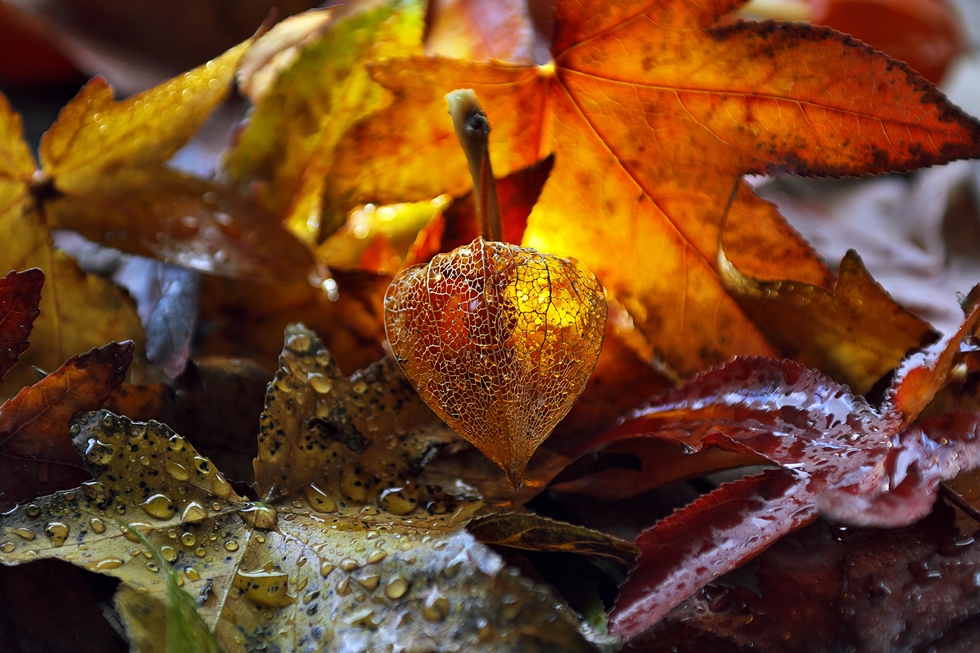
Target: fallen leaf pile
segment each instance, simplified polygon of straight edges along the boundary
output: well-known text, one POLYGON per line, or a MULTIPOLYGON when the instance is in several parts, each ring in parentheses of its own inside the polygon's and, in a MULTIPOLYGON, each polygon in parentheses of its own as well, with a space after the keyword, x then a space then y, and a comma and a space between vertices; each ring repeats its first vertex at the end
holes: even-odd
POLYGON ((946 336, 890 298, 851 251, 835 274, 743 175, 854 176, 898 172, 980 156, 980 125, 906 65, 827 27, 736 18, 743 0, 558 0, 551 15, 532 2, 386 0, 318 10, 290 18, 186 73, 118 101, 106 81, 95 77, 66 105, 33 154, 12 106, 0 95, 0 484, 0 646, 10 651, 549 651, 814 649, 819 643, 857 650, 916 650, 976 636, 978 551, 968 518, 980 502, 980 305, 976 291, 961 301, 966 320, 946 336), (477 240, 474 193, 443 97, 457 88, 474 88, 489 118, 504 242, 477 240), (208 177, 180 167, 236 83, 252 105, 208 177), (50 609, 52 578, 66 587, 66 629, 88 633, 80 649, 28 615, 50 609))

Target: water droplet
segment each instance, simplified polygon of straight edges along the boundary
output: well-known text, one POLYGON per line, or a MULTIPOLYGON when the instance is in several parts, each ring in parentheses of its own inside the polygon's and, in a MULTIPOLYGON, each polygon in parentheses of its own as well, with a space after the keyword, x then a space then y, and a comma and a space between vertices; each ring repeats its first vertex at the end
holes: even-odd
POLYGON ((357 562, 351 559, 345 559, 340 562, 340 566, 343 570, 348 572, 353 571, 361 567, 357 562))
POLYGON ((238 543, 234 540, 227 540, 223 545, 225 549, 230 552, 238 551, 239 547, 238 543))
POLYGON ((339 581, 336 587, 336 593, 341 596, 345 596, 350 595, 351 591, 349 583, 349 577, 345 577, 339 581))
POLYGON ((229 497, 232 494, 233 490, 231 486, 221 473, 216 472, 212 479, 211 491, 220 498, 225 499, 229 497))
POLYGON ((361 380, 356 380, 351 386, 352 391, 358 394, 365 394, 368 389, 368 385, 365 381, 361 380))
POLYGON ((332 564, 327 561, 322 561, 319 568, 321 576, 325 577, 331 573, 336 567, 336 566, 332 564))
POLYGON ((295 353, 303 353, 310 347, 311 343, 309 337, 303 334, 295 334, 288 338, 285 344, 286 348, 295 353))
POLYGON ((19 527, 12 530, 11 532, 21 538, 28 541, 33 541, 35 538, 35 532, 23 527, 19 527))
POLYGON ((91 570, 99 572, 116 569, 126 564, 124 560, 117 558, 107 558, 98 561, 89 567, 91 570))
POLYGON ((175 461, 168 457, 165 462, 165 470, 169 475, 178 480, 185 481, 190 478, 190 473, 186 466, 175 461))
POLYGON ((380 623, 380 620, 376 622, 375 619, 377 616, 372 608, 366 608, 355 612, 345 619, 345 623, 352 626, 373 629, 377 628, 380 623))
POLYGON ((311 388, 316 392, 320 394, 326 394, 330 392, 332 388, 332 381, 328 378, 321 374, 315 373, 309 375, 307 381, 311 388))
POLYGON ((380 581, 380 575, 375 574, 361 578, 355 578, 356 581, 365 589, 369 591, 374 591, 377 587, 380 581))
POLYGON ((181 543, 188 547, 193 547, 196 543, 196 538, 193 533, 188 531, 181 534, 180 539, 181 543))
POLYGON ((69 533, 70 530, 69 526, 61 522, 50 522, 45 527, 45 534, 49 539, 54 547, 58 547, 62 546, 69 533))
POLYGON ((99 517, 94 517, 89 520, 89 524, 92 531, 96 534, 101 534, 105 532, 106 528, 105 524, 99 517))
POLYGON ((299 509, 303 508, 303 504, 301 501, 295 500, 297 501, 292 501, 291 503, 293 507, 299 509))
POLYGON ((147 456, 145 455, 141 455, 138 459, 139 463, 144 466, 148 467, 151 463, 151 459, 147 456))
POLYGON ((146 568, 152 572, 156 573, 160 570, 159 566, 152 562, 147 562, 146 564, 146 568))
POLYGON ((203 505, 196 501, 191 501, 186 506, 181 516, 181 523, 198 522, 208 517, 208 511, 203 505))
POLYGON ((207 553, 206 549, 203 547, 197 547, 194 552, 197 557, 201 557, 203 558, 207 553))
POLYGON ((125 505, 121 504, 120 504, 116 506, 116 512, 121 515, 125 514, 127 509, 125 505))
POLYGON ((309 505, 314 511, 322 513, 332 513, 337 511, 338 507, 336 500, 325 492, 314 485, 309 485, 304 488, 304 495, 309 505))
POLYGON ((25 508, 25 512, 28 516, 33 518, 38 516, 40 513, 40 508, 35 504, 30 504, 25 508))
POLYGON ((194 567, 189 566, 184 569, 184 573, 188 581, 194 582, 200 580, 200 575, 194 567))
POLYGON ((387 557, 387 553, 383 551, 378 550, 369 555, 366 561, 368 564, 372 564, 377 563, 383 561, 387 557))
POLYGON ((161 557, 168 562, 173 562, 178 558, 178 553, 176 549, 168 545, 160 546, 161 557))
POLYGON ((385 595, 391 599, 396 600, 405 595, 410 585, 409 580, 396 576, 389 580, 385 587, 385 595))
POLYGON ((448 615, 450 610, 450 606, 447 599, 437 594, 432 594, 426 600, 422 610, 422 615, 425 620, 431 622, 439 622, 445 619, 448 615))
POLYGON ((170 498, 163 494, 158 493, 151 496, 141 504, 141 508, 149 515, 154 518, 164 520, 173 517, 176 512, 176 508, 173 502, 170 498))
POLYGON ((287 606, 295 602, 296 598, 287 593, 287 586, 288 582, 287 575, 283 572, 260 569, 252 572, 238 572, 232 585, 243 592, 242 596, 247 600, 259 605, 277 608, 287 606))
POLYGON ((16 548, 16 544, 9 541, 4 542, 0 543, 0 550, 4 553, 12 553, 16 548))

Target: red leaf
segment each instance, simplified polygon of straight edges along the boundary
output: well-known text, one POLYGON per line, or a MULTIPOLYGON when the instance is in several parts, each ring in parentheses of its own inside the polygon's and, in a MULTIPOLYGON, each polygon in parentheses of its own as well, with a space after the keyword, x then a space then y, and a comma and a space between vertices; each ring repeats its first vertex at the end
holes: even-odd
POLYGON ((621 596, 610 617, 613 633, 627 637, 637 636, 688 595, 818 514, 850 525, 896 527, 908 525, 930 513, 939 483, 980 465, 980 412, 957 411, 906 426, 947 381, 963 342, 980 319, 975 309, 955 336, 910 358, 895 382, 885 405, 879 411, 834 381, 795 362, 746 357, 700 375, 684 387, 669 392, 599 439, 602 444, 639 437, 676 442, 690 453, 709 447, 762 456, 790 471, 769 502, 726 505, 733 497, 745 501, 773 482, 764 476, 744 479, 714 491, 642 534, 637 541, 643 551, 639 565, 621 589, 621 596), (749 521, 758 532, 748 537, 744 529, 749 521), (766 516, 752 522, 753 512, 766 516))
POLYGON ((77 486, 89 476, 69 436, 69 420, 75 412, 96 410, 123 380, 134 353, 134 344, 128 341, 123 343, 113 343, 70 358, 57 370, 34 385, 23 389, 18 395, 0 407, 0 510, 5 510, 20 502, 59 490, 77 486))
POLYGON ((638 565, 622 588, 615 610, 610 614, 610 626, 617 634, 629 637, 644 631, 673 607, 710 581, 756 555, 787 533, 815 519, 817 512, 811 497, 806 496, 806 480, 787 471, 777 469, 723 486, 671 515, 640 535, 636 542, 642 548, 638 565))
POLYGON ((701 651, 763 651, 770 653, 797 651, 879 651, 972 650, 973 637, 957 641, 957 624, 977 626, 974 617, 980 609, 977 573, 980 568, 980 544, 957 528, 955 510, 939 502, 931 515, 911 526, 894 530, 845 528, 819 521, 781 540, 757 558, 757 563, 730 580, 745 579, 753 588, 731 583, 706 587, 672 610, 650 632, 631 644, 631 650, 667 652, 680 650, 701 651))
POLYGON ((39 305, 41 288, 45 277, 41 270, 34 268, 23 272, 12 271, 0 280, 0 383, 5 374, 17 361, 19 357, 28 347, 28 339, 34 320, 39 314, 39 305))

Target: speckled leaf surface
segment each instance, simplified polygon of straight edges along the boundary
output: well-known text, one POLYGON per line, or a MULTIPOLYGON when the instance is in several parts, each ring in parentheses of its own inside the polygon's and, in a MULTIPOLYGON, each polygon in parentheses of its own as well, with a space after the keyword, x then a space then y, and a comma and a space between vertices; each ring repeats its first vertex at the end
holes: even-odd
POLYGON ((0 517, 0 563, 15 564, 52 556, 118 578, 143 598, 120 597, 124 615, 153 624, 155 607, 165 605, 166 577, 153 552, 130 529, 136 529, 176 571, 183 590, 197 601, 198 612, 229 653, 265 650, 294 651, 319 650, 592 651, 572 614, 548 591, 506 567, 502 558, 462 529, 485 503, 453 497, 412 480, 427 451, 450 436, 416 396, 400 393, 406 382, 393 364, 382 363, 350 379, 342 378, 329 354, 312 333, 299 325, 289 329, 279 372, 269 389, 256 468, 258 486, 270 503, 249 502, 239 496, 212 463, 168 427, 155 422, 135 423, 105 411, 82 414, 72 426, 73 441, 94 478, 78 488, 39 498, 0 517))

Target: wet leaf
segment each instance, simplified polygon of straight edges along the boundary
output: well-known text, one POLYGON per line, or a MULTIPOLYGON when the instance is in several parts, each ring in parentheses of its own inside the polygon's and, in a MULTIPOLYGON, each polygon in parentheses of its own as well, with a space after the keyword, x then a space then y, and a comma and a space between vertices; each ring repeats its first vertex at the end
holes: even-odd
POLYGON ((32 386, 22 389, 17 395, 0 406, 0 511, 57 489, 73 487, 87 478, 88 474, 68 438, 70 419, 74 413, 98 408, 122 381, 133 356, 134 346, 130 341, 122 344, 113 343, 70 358, 59 368, 32 386))
POLYGON ((45 211, 53 226, 72 229, 91 239, 133 253, 157 258, 174 264, 220 276, 278 282, 304 279, 313 262, 308 250, 282 229, 275 217, 246 198, 223 186, 163 167, 128 167, 108 173, 98 171, 86 179, 84 189, 77 191, 63 190, 57 178, 55 184, 62 195, 45 203, 45 211))
MULTIPOLYGON (((947 632, 956 643, 958 625, 970 630, 970 620, 980 608, 976 574, 980 567, 980 551, 971 534, 958 530, 953 510, 940 502, 929 516, 908 527, 890 530, 851 528, 820 521, 777 542, 744 571, 754 588, 733 578, 729 583, 709 585, 675 608, 650 633, 632 646, 641 651, 671 651, 676 646, 690 646, 697 650, 747 651, 751 650, 786 651, 850 650, 858 652, 881 650, 909 652, 927 650, 931 644, 942 650, 940 637, 947 632)), ((969 638, 958 643, 970 647, 969 638)))
POLYGON ((39 305, 44 277, 43 273, 36 268, 22 272, 12 271, 0 280, 0 383, 9 369, 15 365, 19 357, 28 347, 28 338, 34 321, 39 313, 39 305))
POLYGON ((54 179, 59 192, 84 194, 86 186, 101 174, 110 173, 119 168, 146 168, 164 163, 195 134, 214 108, 227 94, 237 63, 249 46, 248 41, 233 48, 216 59, 151 89, 120 101, 113 100, 113 91, 105 80, 95 77, 61 112, 58 120, 44 136, 39 149, 39 156, 47 177, 54 179))
POLYGON ((857 254, 852 249, 841 262, 836 283, 832 290, 790 281, 757 281, 742 274, 721 253, 720 272, 722 282, 743 309, 787 357, 821 371, 860 394, 866 394, 883 375, 897 366, 910 350, 928 344, 936 335, 928 324, 895 302, 869 274, 857 254))
POLYGON ((939 483, 980 465, 977 431, 980 419, 975 412, 958 411, 913 422, 924 405, 945 383, 955 357, 980 318, 980 310, 974 307, 960 331, 934 346, 910 357, 898 374, 887 400, 880 410, 819 373, 788 361, 743 358, 700 376, 685 387, 669 392, 601 439, 606 442, 640 436, 675 442, 691 453, 709 447, 763 457, 783 468, 720 487, 642 534, 637 541, 643 551, 638 567, 624 586, 611 620, 613 632, 633 637, 646 629, 686 596, 770 545, 775 539, 813 520, 819 514, 849 525, 894 527, 908 525, 931 511, 939 483), (708 555, 703 552, 735 548, 736 555, 708 555), (680 545, 675 555, 662 555, 666 541, 668 548, 680 545), (719 508, 732 500, 740 507, 719 508), (744 529, 750 525, 755 535, 749 537, 744 529))
POLYGON ((12 564, 55 556, 117 578, 140 594, 136 607, 123 610, 153 620, 152 600, 163 606, 167 585, 152 552, 129 529, 137 529, 178 572, 183 591, 196 600, 199 614, 228 652, 257 650, 285 639, 294 650, 328 644, 378 651, 391 644, 412 650, 469 650, 477 643, 485 650, 592 650, 550 591, 530 583, 462 529, 483 501, 456 499, 413 481, 413 469, 422 465, 426 451, 452 434, 421 402, 390 361, 347 379, 341 376, 331 356, 308 329, 290 328, 279 372, 270 387, 255 466, 258 492, 273 503, 250 502, 237 495, 219 471, 184 439, 160 423, 137 424, 103 411, 80 416, 74 440, 94 478, 80 488, 41 497, 0 517, 0 561, 12 564))
POLYGON ((503 469, 514 486, 519 488, 529 459, 581 394, 598 358, 606 325, 606 306, 603 291, 592 273, 579 262, 479 237, 470 244, 434 258, 429 264, 406 269, 394 279, 385 296, 385 325, 390 348, 424 401, 462 436, 503 469))
MULTIPOLYGON (((523 243, 547 251, 569 251, 582 260, 626 307, 662 359, 685 376, 737 354, 774 354, 777 350, 757 325, 726 293, 714 268, 723 206, 739 174, 787 172, 810 175, 853 175, 914 168, 934 162, 975 155, 978 125, 943 100, 936 90, 906 68, 837 33, 812 26, 760 23, 715 27, 718 16, 742 3, 735 1, 694 4, 683 1, 618 4, 570 1, 557 3, 552 65, 533 67, 432 58, 391 59, 375 63, 372 76, 392 92, 391 105, 355 127, 343 138, 326 187, 325 210, 350 203, 402 201, 467 190, 466 168, 443 115, 442 96, 459 87, 475 89, 495 130, 491 156, 497 175, 504 176, 554 152, 556 166, 530 218, 523 243)), ((757 279, 790 279, 827 288, 832 276, 769 204, 743 185, 726 224, 723 245, 731 261, 746 274, 757 279)))
POLYGON ((137 650, 146 653, 151 650, 155 650, 163 643, 162 653, 174 652, 189 653, 222 653, 223 649, 197 611, 195 600, 181 589, 183 581, 158 548, 136 529, 130 529, 128 533, 135 536, 151 555, 155 565, 160 569, 166 579, 165 619, 161 633, 157 617, 161 611, 159 607, 146 605, 157 599, 142 596, 131 589, 124 588, 117 599, 117 604, 126 620, 131 640, 135 642, 137 650))
POLYGON ((320 200, 323 184, 336 156, 338 141, 352 124, 379 108, 384 90, 368 76, 364 63, 371 58, 421 51, 422 9, 418 3, 391 0, 374 9, 353 15, 337 23, 318 40, 301 52, 295 62, 278 76, 273 87, 256 106, 236 147, 226 155, 225 164, 231 179, 237 183, 248 183, 262 205, 303 240, 314 241, 333 232, 343 223, 333 219, 320 225, 320 200))

